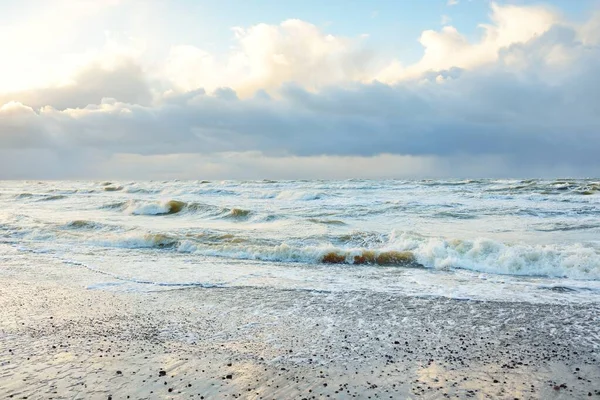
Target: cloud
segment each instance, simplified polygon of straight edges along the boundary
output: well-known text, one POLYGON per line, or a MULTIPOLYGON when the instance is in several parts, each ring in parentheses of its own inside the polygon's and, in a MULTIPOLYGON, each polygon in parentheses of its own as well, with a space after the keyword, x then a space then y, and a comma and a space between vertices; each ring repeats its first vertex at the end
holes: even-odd
MULTIPOLYGON (((429 71, 439 71, 453 68, 471 69, 497 62, 501 50, 515 44, 525 43, 543 34, 560 21, 560 16, 553 10, 543 6, 500 5, 492 2, 490 8, 490 23, 478 25, 482 31, 480 39, 472 43, 454 27, 449 25, 451 18, 443 14, 441 22, 444 27, 439 31, 427 30, 422 33, 419 40, 424 49, 423 57, 414 64, 404 65, 398 60, 385 60, 366 47, 360 37, 351 38, 327 34, 313 24, 295 19, 287 20, 278 25, 260 24, 246 28, 234 28, 235 38, 234 50, 223 58, 206 51, 190 45, 173 46, 165 66, 165 76, 174 84, 176 89, 186 91, 202 88, 210 91, 223 86, 231 87, 242 97, 250 96, 258 90, 273 91, 285 83, 292 82, 313 91, 326 86, 354 82, 369 82, 374 79, 391 84, 404 80, 417 79, 429 71)), ((582 28, 582 35, 593 36, 595 25, 590 22, 588 28, 582 28)))
POLYGON ((458 4, 459 2, 459 0, 448 0, 447 2, 447 6, 453 6, 458 4))
POLYGON ((232 89, 222 88, 211 94, 200 91, 165 98, 162 103, 145 106, 106 99, 99 105, 90 105, 84 108, 60 110, 46 106, 37 112, 21 104, 11 103, 0 111, 0 125, 11 124, 3 130, 20 129, 29 135, 1 135, 0 147, 30 148, 33 142, 60 149, 67 143, 76 148, 98 149, 108 154, 125 153, 148 155, 191 153, 202 154, 257 151, 268 155, 310 157, 323 155, 368 157, 383 153, 412 156, 455 157, 462 155, 472 157, 483 155, 504 157, 520 165, 553 164, 558 161, 596 168, 600 163, 595 155, 600 149, 600 138, 596 133, 600 126, 600 81, 595 77, 600 58, 597 50, 592 50, 576 41, 576 32, 564 27, 551 30, 537 39, 505 50, 495 65, 471 71, 456 69, 428 74, 423 80, 392 85, 380 83, 327 86, 316 93, 297 85, 287 85, 277 92, 277 97, 262 96, 240 99, 232 89), (554 63, 555 48, 570 48, 569 57, 578 57, 569 64, 554 63))
POLYGON ((167 62, 150 73, 137 56, 94 57, 66 85, 0 95, 0 177, 126 177, 237 178, 479 176, 599 175, 600 171, 600 80, 597 75, 600 65, 600 20, 597 14, 584 24, 570 24, 545 7, 492 6, 490 24, 482 25, 483 36, 473 44, 453 27, 447 26, 438 31, 425 31, 420 38, 425 53, 419 62, 405 67, 397 60, 383 70, 374 69, 376 57, 359 40, 329 36, 315 26, 299 20, 235 30, 237 46, 225 59, 188 45, 172 46, 167 62))
POLYGON ((599 11, 594 12, 591 18, 584 24, 578 29, 578 37, 582 42, 584 44, 590 46, 595 46, 600 45, 600 9, 599 11))
POLYGON ((23 103, 36 109, 49 105, 58 109, 85 107, 90 104, 99 104, 103 98, 113 98, 126 103, 149 105, 152 100, 152 94, 143 70, 135 61, 128 59, 122 59, 114 65, 105 67, 98 63, 89 64, 75 74, 71 82, 65 85, 0 94, 0 105, 12 101, 23 103))
POLYGON ((233 29, 237 43, 236 49, 223 60, 205 51, 189 45, 173 47, 165 67, 166 75, 179 89, 188 90, 203 88, 210 90, 222 86, 232 87, 242 95, 249 95, 260 89, 270 90, 279 87, 282 83, 293 82, 313 90, 323 86, 343 82, 367 79, 371 53, 361 46, 361 39, 339 37, 324 33, 314 25, 297 19, 289 19, 278 25, 259 24, 246 29, 238 27, 233 29))
POLYGON ((454 67, 466 69, 471 69, 494 63, 498 60, 500 51, 515 44, 525 43, 543 34, 560 21, 559 16, 551 10, 542 6, 529 6, 499 5, 491 2, 490 24, 480 24, 483 34, 478 42, 472 43, 453 26, 444 26, 440 31, 426 30, 421 35, 419 41, 424 48, 424 55, 418 62, 404 67, 399 61, 391 63, 376 76, 378 80, 389 83, 393 83, 408 79, 415 79, 430 71, 436 71, 448 69, 454 67))
POLYGON ((0 5, 0 48, 2 52, 2 63, 0 63, 0 91, 20 91, 48 86, 55 86, 70 76, 92 57, 96 51, 95 46, 98 36, 103 37, 102 33, 106 31, 105 23, 109 20, 117 20, 112 12, 118 12, 118 6, 129 0, 55 0, 51 1, 29 0, 30 1, 11 2, 0 5))

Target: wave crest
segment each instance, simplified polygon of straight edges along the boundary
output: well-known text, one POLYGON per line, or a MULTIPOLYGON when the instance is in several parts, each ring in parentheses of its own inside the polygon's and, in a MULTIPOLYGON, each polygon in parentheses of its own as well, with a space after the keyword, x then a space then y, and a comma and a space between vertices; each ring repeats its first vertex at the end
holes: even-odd
POLYGON ((282 191, 275 197, 280 200, 302 201, 306 201, 319 200, 325 197, 326 195, 320 192, 300 191, 282 191))
POLYGON ((105 186, 104 189, 104 191, 111 192, 124 190, 122 186, 105 186))
POLYGON ((418 263, 413 253, 406 251, 381 251, 363 250, 356 254, 353 252, 347 252, 343 253, 337 252, 332 252, 326 253, 322 258, 320 262, 330 264, 343 264, 366 265, 396 266, 411 267, 422 267, 424 266, 418 263))
POLYGON ((136 202, 130 203, 128 207, 124 210, 128 213, 134 215, 162 215, 175 214, 181 212, 187 205, 187 203, 181 201, 175 200, 170 200, 166 201, 147 203, 140 203, 136 202))
POLYGON ((94 229, 98 228, 100 224, 97 223, 92 221, 84 220, 75 220, 66 224, 65 227, 71 229, 94 229))
POLYGON ((243 209, 237 208, 234 208, 230 209, 224 209, 225 213, 224 217, 227 218, 239 220, 248 218, 251 214, 251 212, 252 211, 243 209))

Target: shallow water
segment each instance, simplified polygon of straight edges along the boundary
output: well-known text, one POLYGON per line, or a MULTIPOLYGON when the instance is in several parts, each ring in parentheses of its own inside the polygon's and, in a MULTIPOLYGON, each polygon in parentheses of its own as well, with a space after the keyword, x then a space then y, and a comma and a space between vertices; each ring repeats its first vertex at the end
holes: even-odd
POLYGON ((86 268, 97 272, 97 281, 90 289, 130 291, 163 290, 194 285, 212 287, 266 287, 301 290, 390 292, 415 296, 438 296, 465 299, 523 301, 545 303, 600 302, 600 180, 559 179, 555 180, 385 181, 354 180, 338 181, 240 181, 97 182, 85 181, 51 182, 0 182, 0 258, 34 267, 41 257, 63 263, 66 268, 86 268))

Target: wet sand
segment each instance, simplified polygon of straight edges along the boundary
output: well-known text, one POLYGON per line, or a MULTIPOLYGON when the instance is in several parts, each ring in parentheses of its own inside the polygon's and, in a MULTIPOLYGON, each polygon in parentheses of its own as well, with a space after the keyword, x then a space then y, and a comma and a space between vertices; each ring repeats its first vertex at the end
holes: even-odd
MULTIPOLYGON (((100 278, 90 270, 48 264, 25 267, 5 258, 0 269, 0 391, 2 398, 55 399, 133 399, 234 398, 255 399, 320 398, 423 399, 452 398, 553 399, 600 398, 600 305, 546 305, 522 303, 461 301, 442 298, 420 298, 368 292, 335 293, 244 288, 222 289, 189 288, 176 290, 130 291, 93 290, 86 288, 100 278)), ((103 288, 110 289, 112 283, 108 280, 103 288)))

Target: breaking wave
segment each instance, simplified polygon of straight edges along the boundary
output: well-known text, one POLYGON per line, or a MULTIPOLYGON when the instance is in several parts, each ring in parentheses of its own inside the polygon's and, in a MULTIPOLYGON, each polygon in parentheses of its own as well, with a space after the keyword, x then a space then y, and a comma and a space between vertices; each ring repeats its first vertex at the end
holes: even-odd
POLYGON ((462 269, 497 274, 531 276, 565 277, 577 279, 600 279, 600 254, 597 249, 579 244, 567 245, 539 245, 509 244, 483 238, 472 240, 447 240, 435 238, 423 238, 402 234, 397 237, 393 234, 390 240, 396 248, 413 252, 418 262, 430 268, 446 270, 451 269, 462 269))
POLYGON ((126 214, 137 215, 165 215, 176 214, 186 210, 188 213, 202 214, 207 217, 228 219, 241 221, 247 219, 252 215, 252 211, 240 208, 225 208, 203 203, 188 203, 176 200, 166 200, 158 202, 148 202, 132 201, 105 205, 104 208, 115 209, 122 209, 126 214))
POLYGON ((96 240, 92 241, 94 244, 103 246, 112 247, 133 249, 156 248, 173 248, 179 244, 179 240, 172 236, 160 233, 147 233, 142 235, 130 234, 119 236, 114 236, 109 238, 96 240))
POLYGON ((145 203, 132 202, 128 206, 124 211, 127 213, 134 215, 161 215, 174 214, 178 213, 184 209, 187 205, 187 203, 181 201, 173 200, 168 200, 168 201, 145 203))
POLYGON ((183 252, 200 254, 208 256, 225 257, 229 258, 281 262, 298 262, 316 264, 338 264, 361 265, 400 266, 407 267, 422 267, 411 252, 358 249, 346 249, 329 246, 310 246, 302 247, 285 244, 274 246, 237 246, 229 244, 217 246, 202 246, 187 240, 181 242, 178 247, 178 251, 183 252))
MULTIPOLYGON (((580 245, 559 246, 555 245, 511 245, 488 239, 464 240, 447 240, 435 238, 426 238, 415 235, 398 235, 392 234, 386 243, 377 243, 367 240, 363 241, 361 247, 351 247, 327 245, 319 246, 293 246, 284 243, 276 246, 241 246, 229 244, 218 244, 207 246, 184 240, 179 245, 180 251, 197 253, 212 256, 269 261, 337 264, 415 266, 441 270, 463 269, 495 274, 531 276, 566 277, 576 279, 600 280, 600 255, 597 249, 580 245)), ((353 239, 347 244, 355 244, 357 240, 353 239)))
POLYGON ((239 220, 246 219, 251 215, 251 211, 243 209, 237 208, 234 208, 230 209, 224 209, 223 217, 226 218, 239 220))

